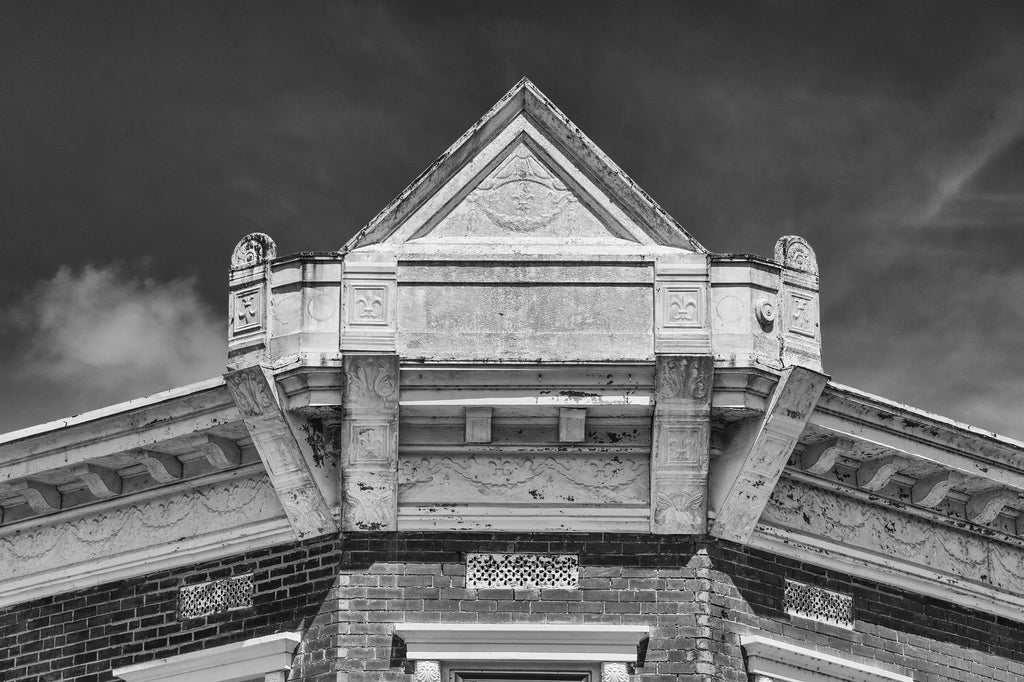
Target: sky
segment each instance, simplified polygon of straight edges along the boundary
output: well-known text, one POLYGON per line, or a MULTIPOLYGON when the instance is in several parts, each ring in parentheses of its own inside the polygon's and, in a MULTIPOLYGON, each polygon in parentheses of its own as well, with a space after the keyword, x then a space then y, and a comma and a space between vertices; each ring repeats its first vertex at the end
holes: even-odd
POLYGON ((0 374, 0 433, 218 375, 226 362, 227 261, 238 238, 251 231, 269 232, 282 253, 339 248, 523 76, 527 76, 602 149, 709 250, 770 255, 778 236, 797 233, 810 241, 819 259, 824 365, 833 380, 1020 439, 1024 431, 1024 3, 968 1, 745 2, 131 2, 5 2, 0 4, 0 374))

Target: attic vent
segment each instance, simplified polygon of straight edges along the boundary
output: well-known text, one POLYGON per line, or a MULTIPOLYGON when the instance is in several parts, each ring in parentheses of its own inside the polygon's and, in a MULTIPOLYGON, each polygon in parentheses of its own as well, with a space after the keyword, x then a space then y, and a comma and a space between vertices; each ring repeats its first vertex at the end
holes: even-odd
POLYGON ((509 554, 468 554, 466 562, 466 586, 470 589, 505 588, 530 589, 552 588, 569 589, 577 589, 579 584, 579 560, 577 555, 509 554))
POLYGON ((851 596, 830 591, 814 586, 793 581, 786 579, 784 599, 784 609, 787 614, 830 624, 849 629, 854 628, 853 601, 851 596))
POLYGON ((184 586, 179 590, 178 603, 178 620, 184 620, 252 607, 253 589, 252 574, 238 576, 195 585, 184 586))

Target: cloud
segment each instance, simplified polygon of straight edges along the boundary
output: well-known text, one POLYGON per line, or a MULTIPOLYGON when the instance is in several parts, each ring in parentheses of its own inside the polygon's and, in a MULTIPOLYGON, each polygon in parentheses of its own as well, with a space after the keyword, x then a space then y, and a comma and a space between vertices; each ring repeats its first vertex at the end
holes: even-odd
POLYGON ((16 427, 22 414, 28 419, 54 418, 122 401, 214 376, 223 371, 226 355, 226 326, 200 298, 194 278, 158 281, 118 265, 97 266, 89 264, 79 269, 62 266, 52 278, 40 282, 7 312, 7 335, 15 338, 18 349, 7 359, 10 364, 4 373, 15 390, 6 390, 0 425, 5 430, 16 427))

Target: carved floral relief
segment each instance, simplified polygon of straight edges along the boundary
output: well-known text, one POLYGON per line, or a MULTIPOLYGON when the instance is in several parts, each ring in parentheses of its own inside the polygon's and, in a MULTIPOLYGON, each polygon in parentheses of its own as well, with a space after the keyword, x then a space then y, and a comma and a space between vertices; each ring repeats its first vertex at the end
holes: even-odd
POLYGON ((231 269, 241 269, 262 264, 276 257, 276 245, 273 239, 263 233, 250 233, 241 239, 234 248, 231 259, 231 269))
POLYGON ((262 297, 260 288, 242 290, 235 294, 233 305, 233 319, 232 331, 237 334, 261 327, 262 323, 261 315, 262 297))
POLYGON ((1024 556, 1021 550, 967 534, 880 506, 845 497, 783 479, 778 484, 762 517, 762 522, 815 534, 837 541, 971 579, 988 582, 991 557, 1024 556))
POLYGON ((698 532, 694 529, 703 528, 706 518, 706 489, 702 480, 696 479, 691 481, 659 482, 659 488, 665 492, 657 492, 652 521, 656 526, 676 532, 698 532))
POLYGON ((690 288, 672 288, 666 287, 664 297, 664 317, 663 326, 673 328, 702 327, 704 323, 704 311, 701 299, 704 293, 704 289, 690 288))
POLYGON ((775 261, 787 268, 798 271, 816 275, 818 271, 815 253, 807 241, 798 236, 783 236, 776 243, 774 257, 775 261))
POLYGON ((711 380, 712 360, 709 356, 658 356, 655 393, 656 399, 680 399, 703 400, 708 396, 708 388, 711 380))
POLYGON ((572 192, 541 163, 527 147, 520 146, 487 178, 469 195, 468 201, 478 208, 498 227, 515 232, 532 232, 549 224, 576 200, 572 192))
POLYGON ((398 375, 397 358, 393 356, 353 356, 345 358, 346 392, 347 401, 358 406, 371 406, 396 402, 398 397, 398 375))
POLYGON ((656 427, 654 455, 657 471, 683 470, 688 471, 702 471, 707 469, 707 451, 709 435, 709 425, 705 422, 694 422, 690 423, 659 423, 656 427))
POLYGON ((343 483, 344 491, 344 503, 342 517, 342 524, 345 529, 360 531, 394 530, 396 526, 397 502, 397 493, 392 472, 379 472, 359 470, 349 470, 344 473, 343 483))
POLYGON ((260 367, 252 367, 225 374, 225 379, 239 409, 243 416, 252 417, 259 416, 277 409, 277 403, 274 396, 270 392, 267 378, 260 367))

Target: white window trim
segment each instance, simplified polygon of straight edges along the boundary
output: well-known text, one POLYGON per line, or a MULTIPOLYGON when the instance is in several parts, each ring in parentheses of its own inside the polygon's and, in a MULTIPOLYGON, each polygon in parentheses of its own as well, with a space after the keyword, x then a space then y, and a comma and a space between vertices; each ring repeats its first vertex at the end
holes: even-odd
POLYGON ((913 682, 913 677, 893 672, 879 667, 848 660, 832 655, 760 636, 742 636, 741 643, 747 657, 747 672, 773 682, 913 682))
POLYGON ((290 670, 294 649, 301 641, 301 634, 292 632, 284 632, 231 644, 119 668, 112 671, 113 675, 129 682, 239 682, 290 670))
POLYGON ((649 626, 566 624, 427 624, 401 623, 396 625, 395 634, 405 640, 408 660, 465 661, 557 661, 623 662, 636 663, 638 643, 649 634, 649 626))

